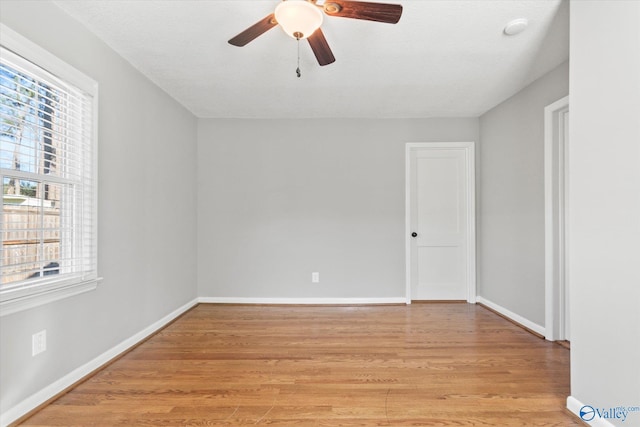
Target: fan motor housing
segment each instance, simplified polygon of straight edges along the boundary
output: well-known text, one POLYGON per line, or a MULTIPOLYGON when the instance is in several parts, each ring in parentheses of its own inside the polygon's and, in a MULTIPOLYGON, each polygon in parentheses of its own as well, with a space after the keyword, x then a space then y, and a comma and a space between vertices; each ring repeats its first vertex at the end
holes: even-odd
POLYGON ((342 8, 339 4, 331 2, 330 3, 326 3, 323 7, 325 13, 330 14, 334 14, 339 12, 342 8))

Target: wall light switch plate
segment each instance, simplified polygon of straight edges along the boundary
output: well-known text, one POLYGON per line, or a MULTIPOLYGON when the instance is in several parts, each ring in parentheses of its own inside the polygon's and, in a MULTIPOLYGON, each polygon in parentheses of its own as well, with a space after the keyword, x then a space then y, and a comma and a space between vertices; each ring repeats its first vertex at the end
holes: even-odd
POLYGON ((312 283, 319 283, 319 272, 312 272, 312 283))

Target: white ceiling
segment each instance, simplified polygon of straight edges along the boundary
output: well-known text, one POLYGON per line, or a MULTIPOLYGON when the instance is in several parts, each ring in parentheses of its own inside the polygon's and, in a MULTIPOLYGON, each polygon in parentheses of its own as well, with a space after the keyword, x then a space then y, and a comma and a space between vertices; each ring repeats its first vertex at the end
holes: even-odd
POLYGON ((335 63, 320 68, 306 40, 300 43, 302 78, 296 78, 297 42, 275 27, 242 48, 229 45, 227 40, 272 12, 279 0, 126 0, 55 0, 56 4, 80 21, 138 69, 198 117, 237 118, 302 118, 317 117, 376 118, 477 117, 566 60, 569 55, 568 2, 557 0, 398 0, 404 7, 403 16, 396 25, 325 16, 322 30, 336 58, 335 63), (529 28, 517 36, 505 36, 502 29, 515 18, 528 18, 529 28))

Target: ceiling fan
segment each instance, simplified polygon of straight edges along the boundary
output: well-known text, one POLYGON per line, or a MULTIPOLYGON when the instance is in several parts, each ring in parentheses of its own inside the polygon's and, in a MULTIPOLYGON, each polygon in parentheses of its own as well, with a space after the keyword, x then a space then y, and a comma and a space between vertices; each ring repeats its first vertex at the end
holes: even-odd
POLYGON ((324 66, 334 62, 335 58, 328 44, 320 27, 323 19, 323 15, 356 19, 395 24, 399 21, 402 14, 402 6, 398 4, 392 4, 345 0, 284 0, 276 7, 275 11, 229 40, 228 42, 232 45, 240 47, 244 46, 256 38, 277 25, 281 26, 286 33, 297 40, 307 39, 319 65, 324 66))

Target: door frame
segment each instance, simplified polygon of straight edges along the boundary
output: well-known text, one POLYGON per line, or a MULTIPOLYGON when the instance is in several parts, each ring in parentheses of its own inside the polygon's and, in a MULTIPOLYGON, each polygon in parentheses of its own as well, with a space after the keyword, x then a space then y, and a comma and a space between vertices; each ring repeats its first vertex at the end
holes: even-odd
POLYGON ((565 140, 569 130, 565 128, 565 114, 569 112, 569 95, 547 106, 544 110, 544 118, 545 136, 544 140, 545 164, 545 338, 550 341, 567 339, 565 333, 570 314, 566 312, 566 305, 565 296, 570 287, 567 258, 568 250, 568 201, 569 143, 565 140))
POLYGON ((411 305, 411 245, 412 239, 410 235, 411 231, 411 196, 412 192, 411 183, 411 153, 416 150, 431 149, 441 149, 464 150, 466 162, 466 183, 468 191, 467 196, 467 258, 468 262, 467 269, 467 303, 475 303, 477 294, 476 283, 476 204, 475 167, 475 142, 408 142, 405 148, 405 259, 406 303, 411 305))

